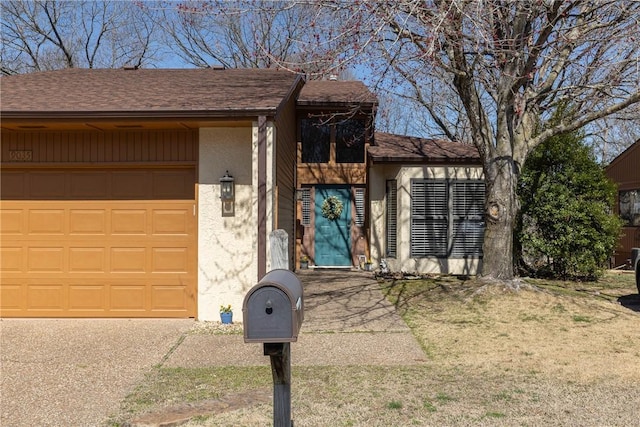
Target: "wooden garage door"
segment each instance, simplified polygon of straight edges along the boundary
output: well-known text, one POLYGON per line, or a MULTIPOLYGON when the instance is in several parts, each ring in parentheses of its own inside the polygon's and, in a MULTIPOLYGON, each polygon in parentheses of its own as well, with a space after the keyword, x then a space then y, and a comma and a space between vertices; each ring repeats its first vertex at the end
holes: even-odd
POLYGON ((0 218, 1 247, 0 260, 0 304, 2 317, 194 317, 196 313, 196 264, 195 171, 191 168, 114 169, 54 169, 30 170, 10 169, 2 171, 0 218))

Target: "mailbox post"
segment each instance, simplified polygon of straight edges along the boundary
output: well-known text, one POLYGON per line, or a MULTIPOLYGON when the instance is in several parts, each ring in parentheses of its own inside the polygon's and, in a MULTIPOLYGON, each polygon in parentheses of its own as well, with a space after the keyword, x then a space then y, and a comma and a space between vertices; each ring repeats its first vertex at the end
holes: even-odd
POLYGON ((273 401, 274 427, 294 427, 291 418, 291 372, 290 343, 297 341, 298 333, 304 319, 304 311, 303 288, 297 276, 289 270, 277 269, 269 272, 246 294, 243 304, 243 315, 244 337, 245 343, 263 342, 264 355, 270 356, 274 386, 273 401))

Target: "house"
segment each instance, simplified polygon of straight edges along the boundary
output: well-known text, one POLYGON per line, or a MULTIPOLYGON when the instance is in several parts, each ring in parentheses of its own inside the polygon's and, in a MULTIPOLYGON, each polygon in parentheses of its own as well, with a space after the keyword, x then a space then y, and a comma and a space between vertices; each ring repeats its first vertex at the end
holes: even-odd
POLYGON ((617 248, 613 256, 613 266, 617 267, 627 264, 631 256, 631 248, 640 247, 640 139, 619 155, 605 168, 605 174, 619 187, 613 211, 618 214, 624 222, 618 242, 617 248))
POLYGON ((272 230, 285 229, 289 237, 289 266, 294 269, 302 255, 309 257, 313 267, 356 268, 367 257, 378 263, 384 258, 393 270, 473 274, 481 260, 482 200, 485 190, 477 152, 462 144, 377 133, 372 129, 378 100, 360 81, 309 81, 283 70, 231 69, 132 69, 73 69, 0 77, 2 126, 1 130, 0 307, 2 317, 189 317, 216 321, 220 304, 231 304, 239 311, 245 293, 271 268, 268 239, 272 230))

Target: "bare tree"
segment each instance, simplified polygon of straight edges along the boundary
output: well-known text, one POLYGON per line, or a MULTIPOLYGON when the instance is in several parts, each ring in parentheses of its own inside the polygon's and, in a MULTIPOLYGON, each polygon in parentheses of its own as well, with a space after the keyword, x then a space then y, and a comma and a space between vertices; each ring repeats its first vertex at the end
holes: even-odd
POLYGON ((424 107, 442 133, 451 137, 467 137, 478 149, 482 158, 487 188, 486 225, 482 276, 506 282, 514 278, 513 257, 513 230, 519 207, 516 190, 520 170, 529 152, 549 137, 579 129, 601 119, 614 116, 640 101, 639 43, 636 38, 639 33, 640 1, 577 0, 504 1, 498 0, 399 0, 375 2, 351 3, 339 1, 324 2, 321 6, 329 13, 347 9, 364 23, 344 37, 352 50, 367 45, 369 62, 371 69, 377 67, 378 85, 398 86, 424 107), (549 120, 561 105, 569 114, 556 124, 549 120), (450 102, 450 107, 438 105, 436 95, 450 102), (434 94, 434 83, 440 93, 434 94))
POLYGON ((0 3, 2 18, 1 30, 2 44, 0 55, 3 71, 12 72, 28 72, 77 67, 88 68, 111 68, 125 65, 142 66, 152 62, 159 46, 154 43, 155 31, 153 23, 144 19, 140 6, 134 2, 100 1, 5 0, 0 3))
POLYGON ((316 12, 310 5, 279 1, 253 0, 237 0, 233 1, 219 0, 209 1, 191 0, 189 1, 163 1, 143 4, 149 15, 163 30, 165 44, 185 63, 198 67, 221 66, 228 68, 271 68, 276 66, 287 68, 292 64, 294 72, 312 73, 317 70, 328 68, 325 58, 318 56, 319 51, 311 47, 315 41, 313 27, 318 24, 316 12))
POLYGON ((615 115, 610 116, 594 122, 590 125, 585 137, 597 158, 603 166, 611 162, 614 158, 631 145, 640 139, 640 103, 636 103, 615 115))
POLYGON ((514 278, 513 257, 513 230, 519 207, 516 190, 521 167, 532 149, 550 137, 583 128, 597 121, 617 116, 640 101, 639 34, 640 2, 612 0, 399 0, 393 1, 291 0, 271 2, 213 2, 213 9, 201 2, 180 3, 187 11, 179 25, 173 28, 173 36, 185 56, 195 65, 204 66, 213 61, 229 66, 277 66, 295 71, 308 70, 319 74, 336 73, 354 62, 385 97, 401 95, 409 104, 423 106, 432 133, 475 144, 481 156, 487 186, 486 225, 482 276, 506 282, 514 278), (562 121, 549 122, 560 106, 567 114, 562 121))

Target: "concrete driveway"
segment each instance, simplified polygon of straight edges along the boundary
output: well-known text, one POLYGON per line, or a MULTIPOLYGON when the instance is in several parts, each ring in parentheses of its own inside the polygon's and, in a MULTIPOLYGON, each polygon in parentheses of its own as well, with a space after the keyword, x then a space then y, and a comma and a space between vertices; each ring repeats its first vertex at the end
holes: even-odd
MULTIPOLYGON (((150 319, 1 319, 0 324, 1 427, 18 427, 51 426, 80 427, 103 426, 110 415, 117 415, 120 402, 144 380, 144 375, 159 364, 170 367, 187 367, 222 365, 244 366, 269 365, 269 358, 264 356, 261 344, 246 345, 241 334, 197 333, 206 325, 190 319, 176 320, 150 319)), ((292 346, 292 365, 356 365, 364 362, 370 365, 425 364, 424 353, 407 326, 390 303, 385 299, 372 275, 358 272, 308 270, 297 273, 305 289, 305 319, 299 341, 292 346)))
POLYGON ((179 341, 180 337, 193 326, 194 320, 120 319, 1 319, 0 324, 0 351, 1 403, 0 426, 5 427, 64 426, 73 427, 102 426, 109 415, 117 412, 119 404, 123 399, 154 365, 159 363, 179 341))

